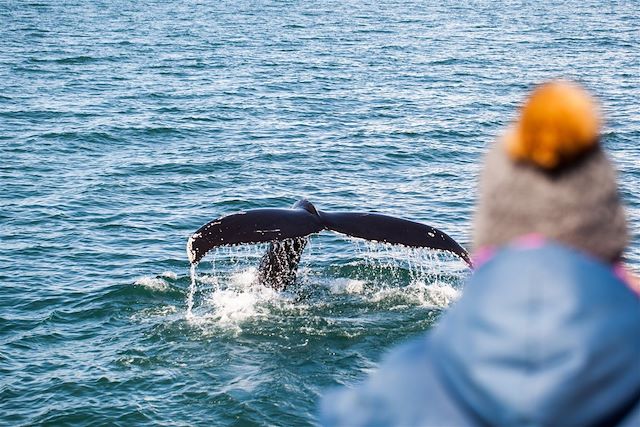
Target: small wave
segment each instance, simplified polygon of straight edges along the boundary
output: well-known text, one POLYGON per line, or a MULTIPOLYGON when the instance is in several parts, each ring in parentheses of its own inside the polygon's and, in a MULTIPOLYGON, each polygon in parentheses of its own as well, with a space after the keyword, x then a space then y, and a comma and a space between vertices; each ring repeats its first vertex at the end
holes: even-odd
POLYGON ((165 292, 169 290, 169 285, 163 278, 159 277, 142 277, 135 281, 134 284, 136 286, 140 286, 150 290, 156 291, 165 292))
POLYGON ((84 55, 74 56, 56 59, 51 61, 60 64, 69 64, 74 65, 81 64, 85 64, 97 61, 101 59, 95 57, 84 55))
MULTIPOLYGON (((65 141, 78 141, 84 144, 92 142, 120 142, 121 139, 108 132, 95 132, 73 131, 66 131, 64 132, 48 132, 38 135, 38 138, 65 141)), ((75 114, 74 117, 88 117, 92 114, 82 113, 84 114, 75 114)), ((85 148, 83 144, 82 146, 74 147, 74 149, 81 149, 85 148)))
POLYGON ((334 280, 327 283, 330 291, 334 294, 362 294, 364 290, 365 286, 365 282, 361 280, 352 279, 344 278, 339 278, 334 280))
POLYGON ((158 318, 165 320, 171 317, 175 320, 176 314, 179 309, 174 305, 163 305, 161 306, 156 306, 141 310, 141 311, 134 313, 131 317, 132 320, 143 323, 148 322, 154 322, 158 318))
POLYGON ((428 292, 429 300, 439 307, 447 307, 457 300, 461 295, 460 289, 455 288, 450 285, 437 283, 432 285, 428 288, 428 292))
POLYGON ((177 273, 170 271, 166 271, 162 273, 161 272, 160 277, 161 277, 169 279, 174 281, 178 279, 178 277, 177 273))
POLYGON ((423 281, 418 281, 404 287, 383 288, 376 291, 369 297, 369 303, 375 303, 390 304, 393 306, 416 305, 431 308, 445 308, 459 298, 460 294, 460 290, 447 283, 437 282, 429 284, 423 281))
POLYGON ((29 62, 34 63, 51 63, 69 65, 78 65, 90 63, 100 61, 106 58, 103 58, 85 55, 75 55, 77 56, 72 56, 56 58, 38 58, 34 57, 29 59, 29 62))

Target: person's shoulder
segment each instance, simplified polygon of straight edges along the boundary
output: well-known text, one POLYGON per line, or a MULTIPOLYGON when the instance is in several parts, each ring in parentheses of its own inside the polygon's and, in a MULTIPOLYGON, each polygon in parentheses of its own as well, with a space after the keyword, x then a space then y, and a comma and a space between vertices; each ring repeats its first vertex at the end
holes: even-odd
POLYGON ((331 392, 321 401, 320 416, 320 424, 326 426, 454 426, 473 425, 457 405, 441 382, 431 360, 432 356, 430 349, 429 334, 399 346, 385 356, 379 368, 364 382, 352 388, 331 392))

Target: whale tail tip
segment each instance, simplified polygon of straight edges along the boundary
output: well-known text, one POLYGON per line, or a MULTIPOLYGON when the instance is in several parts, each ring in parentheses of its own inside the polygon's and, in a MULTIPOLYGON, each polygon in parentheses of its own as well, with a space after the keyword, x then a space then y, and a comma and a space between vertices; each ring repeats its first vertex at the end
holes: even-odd
POLYGON ((187 254, 190 264, 196 264, 199 260, 197 257, 196 251, 193 246, 195 239, 197 239, 200 235, 200 233, 195 233, 190 236, 189 237, 187 242, 186 249, 187 254))

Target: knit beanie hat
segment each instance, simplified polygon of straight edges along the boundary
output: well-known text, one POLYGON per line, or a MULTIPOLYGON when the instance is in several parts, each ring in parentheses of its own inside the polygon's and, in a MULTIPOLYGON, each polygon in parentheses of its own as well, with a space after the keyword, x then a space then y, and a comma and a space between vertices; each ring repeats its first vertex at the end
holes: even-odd
POLYGON ((520 117, 504 138, 496 143, 487 154, 480 180, 479 199, 474 220, 474 249, 502 246, 521 236, 535 233, 585 252, 604 261, 613 262, 619 260, 628 241, 625 214, 618 195, 615 170, 599 144, 600 119, 595 102, 584 90, 574 84, 565 82, 551 82, 536 88, 521 110, 520 117))

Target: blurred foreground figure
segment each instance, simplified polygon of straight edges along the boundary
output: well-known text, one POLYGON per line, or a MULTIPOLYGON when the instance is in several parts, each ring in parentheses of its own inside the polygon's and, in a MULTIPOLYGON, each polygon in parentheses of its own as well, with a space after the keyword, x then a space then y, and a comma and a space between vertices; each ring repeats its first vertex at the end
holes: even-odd
POLYGON ((619 201, 613 168, 599 144, 600 119, 594 102, 584 90, 570 83, 551 82, 536 89, 523 107, 518 122, 488 153, 481 179, 480 196, 474 224, 475 270, 460 298, 430 333, 393 351, 370 378, 355 389, 332 392, 322 401, 320 423, 332 426, 640 426, 640 301, 628 282, 620 260, 628 239, 623 209, 619 201))

